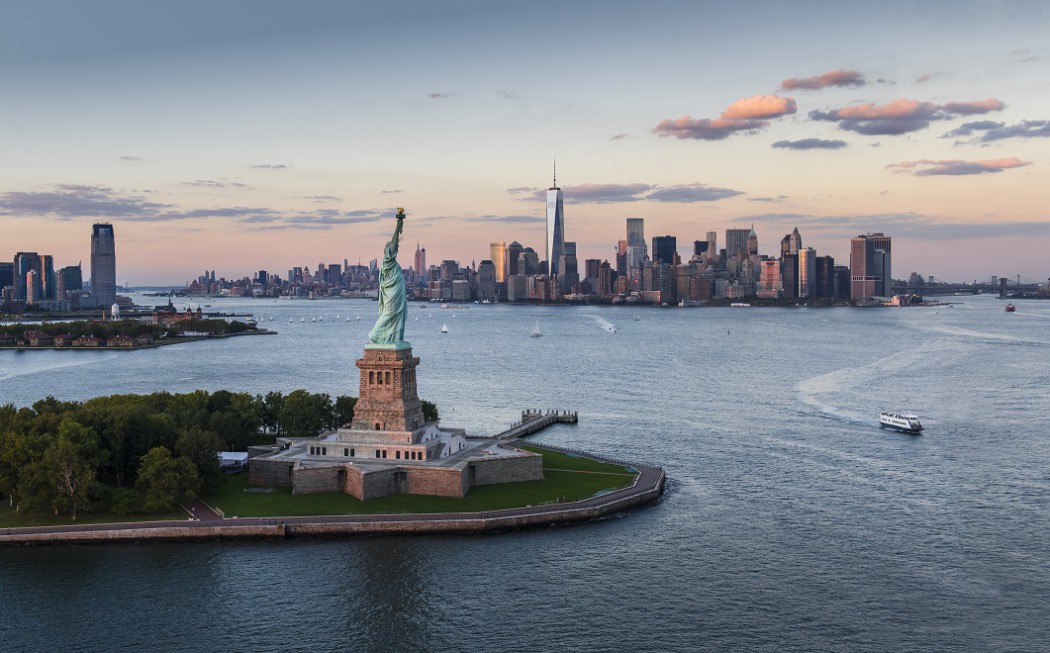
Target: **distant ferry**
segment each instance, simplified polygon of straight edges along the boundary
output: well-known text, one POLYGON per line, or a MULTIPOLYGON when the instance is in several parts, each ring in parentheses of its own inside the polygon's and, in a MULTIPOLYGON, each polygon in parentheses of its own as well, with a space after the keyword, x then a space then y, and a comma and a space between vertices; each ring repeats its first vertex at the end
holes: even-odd
POLYGON ((751 305, 750 303, 738 302, 734 302, 730 304, 730 307, 750 307, 751 305))
POLYGON ((1008 312, 1015 312, 1016 308, 1012 303, 1008 303, 1005 307, 1005 311, 1008 312))
POLYGON ((892 428, 906 433, 917 434, 923 430, 923 427, 917 416, 913 415, 887 412, 880 412, 880 426, 886 428, 892 428))

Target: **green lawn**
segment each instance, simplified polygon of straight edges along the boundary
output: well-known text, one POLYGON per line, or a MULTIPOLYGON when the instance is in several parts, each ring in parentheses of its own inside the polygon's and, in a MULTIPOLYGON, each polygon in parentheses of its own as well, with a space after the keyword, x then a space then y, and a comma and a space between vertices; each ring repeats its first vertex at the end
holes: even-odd
POLYGON ((528 450, 544 455, 544 480, 475 487, 462 499, 457 498, 401 495, 363 502, 341 493, 301 496, 292 496, 289 487, 276 488, 270 493, 251 493, 243 491, 247 488, 247 474, 232 476, 220 490, 208 497, 209 503, 223 510, 227 517, 299 516, 349 514, 456 512, 473 512, 585 499, 600 492, 613 490, 630 485, 635 477, 626 468, 528 446, 528 450))
POLYGON ((9 528, 79 524, 114 523, 147 521, 178 520, 188 519, 188 513, 181 512, 158 515, 146 514, 135 514, 119 515, 112 513, 101 512, 79 513, 75 522, 70 519, 68 515, 56 517, 50 514, 33 516, 18 512, 10 508, 5 501, 0 507, 0 528, 9 528))

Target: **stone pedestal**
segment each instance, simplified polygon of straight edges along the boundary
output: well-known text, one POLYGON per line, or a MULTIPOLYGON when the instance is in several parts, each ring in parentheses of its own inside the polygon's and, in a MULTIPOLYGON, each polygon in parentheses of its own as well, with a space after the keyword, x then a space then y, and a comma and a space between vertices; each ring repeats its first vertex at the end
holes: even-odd
POLYGON ((413 357, 411 348, 382 348, 366 347, 363 358, 355 362, 360 372, 360 384, 359 397, 355 407, 351 429, 365 431, 415 431, 425 426, 421 402, 417 396, 416 375, 415 369, 419 363, 419 358, 413 357))

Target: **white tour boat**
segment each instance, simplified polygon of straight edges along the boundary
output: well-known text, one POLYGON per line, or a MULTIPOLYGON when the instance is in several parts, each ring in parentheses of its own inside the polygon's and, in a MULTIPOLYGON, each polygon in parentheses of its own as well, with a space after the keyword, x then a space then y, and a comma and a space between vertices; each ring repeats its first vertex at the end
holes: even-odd
POLYGON ((448 329, 447 324, 443 324, 440 331, 441 333, 446 334, 448 333, 448 329))
POLYGON ((908 414, 904 414, 884 411, 880 413, 880 426, 886 428, 890 428, 907 433, 918 434, 923 430, 923 426, 916 415, 908 414))
POLYGON ((530 337, 538 337, 543 336, 537 321, 529 334, 530 337))

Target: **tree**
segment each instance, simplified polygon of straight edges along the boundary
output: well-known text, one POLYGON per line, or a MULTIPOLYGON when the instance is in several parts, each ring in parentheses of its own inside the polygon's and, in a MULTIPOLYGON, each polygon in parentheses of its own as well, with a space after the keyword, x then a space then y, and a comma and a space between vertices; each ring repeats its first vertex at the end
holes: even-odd
MULTIPOLYGON (((52 507, 56 516, 65 511, 69 512, 73 521, 76 521, 78 508, 88 508, 88 493, 94 484, 95 476, 95 468, 73 441, 63 433, 45 449, 42 461, 51 487, 50 497, 52 507)), ((85 429, 78 424, 70 423, 74 429, 85 429)))
POLYGON ((26 467, 34 457, 26 436, 14 430, 8 430, 0 433, 0 493, 7 494, 9 506, 14 507, 19 503, 22 475, 26 467))
POLYGON ((187 501, 193 498, 201 488, 201 480, 192 461, 185 457, 175 458, 166 447, 154 447, 142 459, 138 471, 136 485, 143 495, 142 507, 146 512, 161 513, 172 512, 180 501, 187 501))
POLYGON ((272 391, 263 396, 256 396, 256 407, 263 427, 270 432, 275 432, 280 436, 280 412, 284 402, 284 398, 283 393, 272 391))
POLYGON ((439 422, 440 419, 438 410, 436 404, 422 399, 422 409, 425 421, 430 422, 439 422))
POLYGON ((334 421, 334 413, 330 397, 326 394, 312 394, 305 390, 295 390, 285 398, 280 415, 281 425, 286 434, 292 437, 312 437, 317 435, 325 428, 330 426, 334 421))
POLYGON ((223 442, 215 432, 201 430, 197 426, 182 431, 175 445, 175 450, 177 454, 190 460, 194 466, 205 490, 215 490, 223 484, 223 476, 218 455, 225 447, 223 442))
POLYGON ((355 405, 357 401, 357 397, 347 396, 340 396, 336 398, 334 407, 336 426, 340 427, 348 425, 353 421, 355 405))

